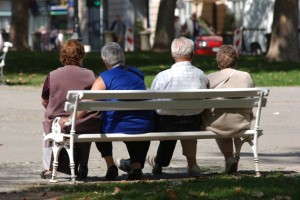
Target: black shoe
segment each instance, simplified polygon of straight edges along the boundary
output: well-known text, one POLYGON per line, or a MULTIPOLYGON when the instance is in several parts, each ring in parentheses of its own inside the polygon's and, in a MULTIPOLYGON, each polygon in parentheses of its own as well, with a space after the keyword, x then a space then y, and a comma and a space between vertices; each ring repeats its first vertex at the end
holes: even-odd
POLYGON ((128 175, 126 180, 141 180, 143 175, 143 174, 141 169, 132 169, 128 175))
POLYGON ((115 180, 118 175, 118 169, 116 165, 111 165, 113 166, 109 167, 109 169, 108 169, 106 174, 105 177, 106 180, 115 180))
POLYGON ((79 170, 77 174, 77 179, 79 179, 83 180, 87 178, 88 173, 88 169, 85 167, 83 168, 79 168, 79 170))

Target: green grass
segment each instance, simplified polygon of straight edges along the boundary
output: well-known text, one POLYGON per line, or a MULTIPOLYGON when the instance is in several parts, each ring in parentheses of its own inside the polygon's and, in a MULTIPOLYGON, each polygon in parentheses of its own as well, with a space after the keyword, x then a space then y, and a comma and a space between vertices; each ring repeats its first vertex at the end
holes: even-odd
MULTIPOLYGON (((62 66, 59 61, 59 56, 58 52, 10 52, 7 54, 6 65, 4 68, 5 81, 10 85, 18 85, 41 86, 47 74, 58 67, 62 66)), ((300 64, 295 62, 266 62, 263 56, 241 56, 238 63, 239 69, 249 72, 252 76, 256 86, 300 86, 300 64)), ((146 75, 145 79, 147 87, 149 87, 155 75, 159 72, 170 67, 173 63, 170 53, 138 52, 134 52, 130 53, 126 53, 126 64, 137 67, 143 71, 146 75)), ((214 56, 195 56, 193 63, 196 66, 200 68, 207 74, 218 70, 214 56)), ((84 62, 84 66, 94 71, 95 76, 106 69, 100 57, 100 53, 88 53, 84 62)))
POLYGON ((81 184, 74 186, 59 185, 51 186, 51 191, 64 191, 65 195, 59 198, 63 200, 84 199, 141 199, 145 200, 166 199, 239 199, 243 200, 248 199, 265 199, 269 200, 274 199, 282 200, 295 199, 300 199, 300 176, 283 176, 283 174, 278 172, 273 172, 258 178, 247 175, 243 175, 239 177, 235 177, 222 175, 217 175, 209 176, 206 178, 195 180, 168 180, 152 181, 130 182, 107 183, 81 184))

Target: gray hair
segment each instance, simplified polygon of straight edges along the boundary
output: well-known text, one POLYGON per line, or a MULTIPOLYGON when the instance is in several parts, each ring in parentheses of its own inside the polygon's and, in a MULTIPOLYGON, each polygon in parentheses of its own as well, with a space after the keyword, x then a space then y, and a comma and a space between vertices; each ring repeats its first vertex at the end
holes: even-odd
POLYGON ((192 40, 185 37, 182 37, 174 39, 171 45, 171 52, 173 57, 175 58, 190 57, 194 50, 194 42, 192 40))
POLYGON ((113 66, 119 64, 125 64, 125 58, 124 53, 122 49, 118 43, 114 42, 108 42, 101 50, 101 56, 104 61, 111 66, 113 66))
POLYGON ((216 60, 218 64, 218 65, 221 69, 230 68, 236 68, 237 66, 238 53, 232 45, 222 45, 219 50, 216 56, 216 60))

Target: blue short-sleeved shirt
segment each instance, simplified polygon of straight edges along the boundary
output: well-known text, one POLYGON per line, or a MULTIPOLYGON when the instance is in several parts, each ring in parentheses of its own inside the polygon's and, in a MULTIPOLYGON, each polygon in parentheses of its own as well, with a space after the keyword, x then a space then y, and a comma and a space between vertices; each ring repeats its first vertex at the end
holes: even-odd
MULTIPOLYGON (((152 131, 154 127, 153 115, 153 111, 145 110, 139 111, 106 111, 102 113, 102 131, 105 133, 126 133, 131 134, 147 132, 152 131)), ((147 90, 144 82, 144 77, 143 73, 139 70, 133 67, 127 66, 118 66, 104 72, 99 75, 103 80, 106 86, 106 90, 147 90)), ((109 100, 112 101, 117 101, 115 100, 109 100)))

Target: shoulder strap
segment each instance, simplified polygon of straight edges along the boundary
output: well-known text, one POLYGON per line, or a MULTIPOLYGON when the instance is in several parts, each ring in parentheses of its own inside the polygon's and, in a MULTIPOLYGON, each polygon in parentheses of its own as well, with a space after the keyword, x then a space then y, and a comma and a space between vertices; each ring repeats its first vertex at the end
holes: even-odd
POLYGON ((237 71, 238 70, 234 70, 229 76, 229 77, 217 85, 215 88, 218 88, 223 85, 227 82, 228 82, 228 81, 237 71))

